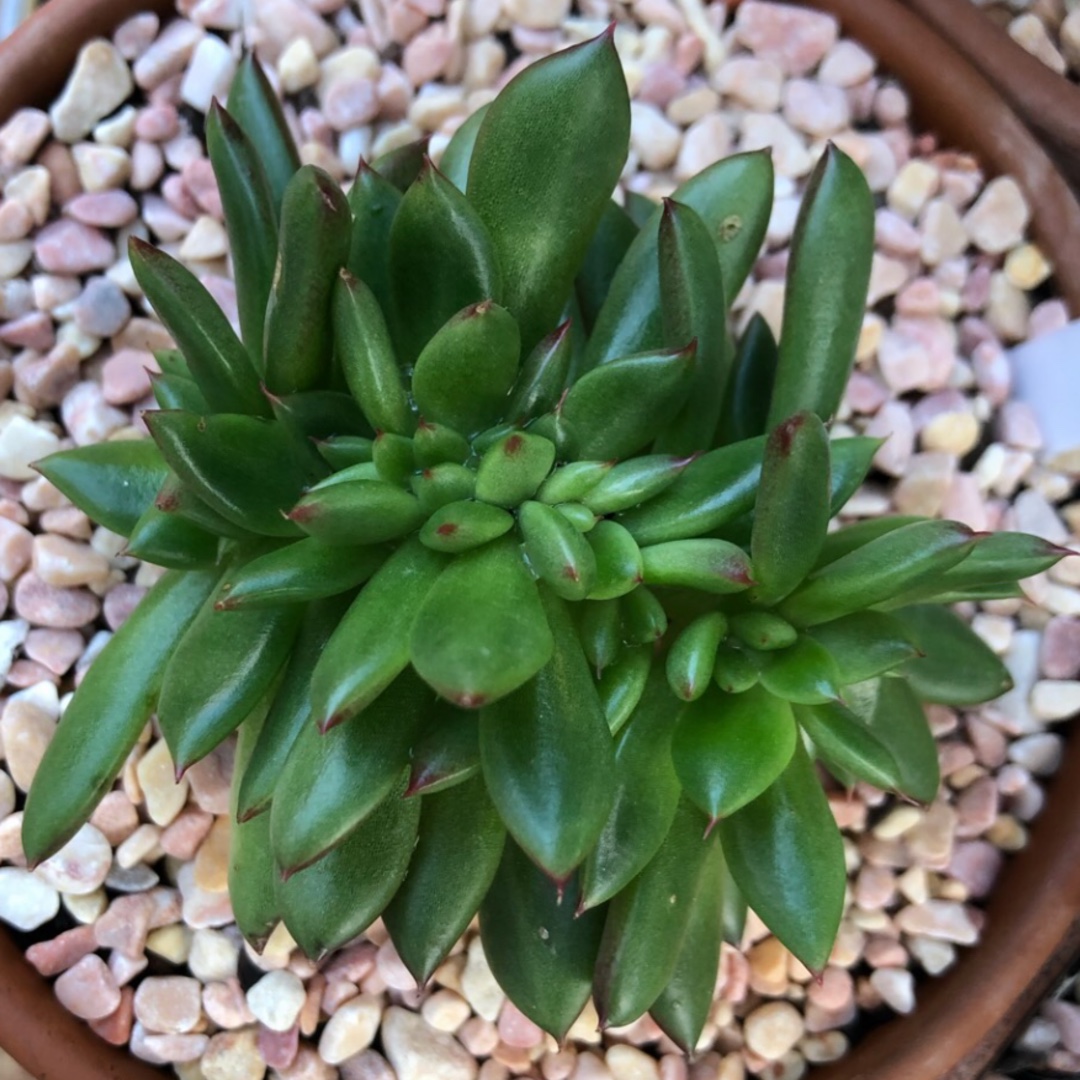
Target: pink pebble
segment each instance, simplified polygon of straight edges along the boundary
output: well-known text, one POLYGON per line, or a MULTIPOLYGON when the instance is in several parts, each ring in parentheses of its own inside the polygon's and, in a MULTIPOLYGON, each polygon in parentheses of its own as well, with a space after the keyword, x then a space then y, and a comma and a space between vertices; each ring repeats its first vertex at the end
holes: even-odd
POLYGON ((296 1058, 299 1045, 299 1028, 295 1024, 287 1032, 274 1032, 260 1024, 257 1039, 257 1046, 261 1057, 270 1068, 278 1070, 290 1068, 296 1058))
POLYGON ((98 230, 76 221, 61 219, 45 226, 38 234, 35 243, 35 257, 41 268, 51 273, 68 274, 85 274, 95 270, 107 269, 116 261, 117 255, 114 243, 98 230))
POLYGON ((112 631, 118 630, 124 623, 144 596, 147 590, 143 587, 130 583, 120 583, 110 590, 106 595, 103 602, 103 613, 107 624, 112 631))
POLYGON ((130 404, 145 398, 151 389, 150 373, 161 370, 152 353, 148 351, 132 349, 122 349, 111 356, 105 363, 102 370, 102 387, 105 401, 113 405, 130 404))
POLYGON ((96 949, 95 933, 92 925, 81 925, 62 933, 50 940, 35 943, 28 948, 25 955, 28 961, 45 977, 52 977, 68 969, 96 949))
POLYGON ((167 855, 186 861, 194 858, 202 842, 208 834, 213 824, 214 816, 195 807, 189 806, 183 810, 163 832, 160 839, 161 848, 167 855))
POLYGON ((978 899, 989 894, 1004 862, 1004 855, 993 845, 985 840, 957 844, 947 868, 947 873, 966 886, 971 897, 978 899))
POLYGON ((179 116, 176 107, 170 104, 163 103, 149 106, 141 110, 136 119, 134 131, 137 138, 153 142, 164 142, 173 138, 179 133, 179 116))
POLYGON ((95 954, 86 956, 61 975, 54 985, 54 991, 61 1004, 76 1016, 88 1020, 101 1020, 115 1011, 121 1003, 121 992, 105 962, 95 954))
POLYGON ((223 219, 223 209, 220 194, 210 161, 205 156, 191 159, 184 167, 182 173, 184 186, 201 211, 211 215, 219 220, 223 219))
POLYGON ((107 1016, 90 1022, 91 1029, 100 1037, 113 1046, 123 1046, 127 1044, 131 1035, 133 1023, 133 1008, 134 992, 129 986, 120 990, 120 1001, 116 1008, 107 1016))
POLYGON ((64 213, 69 217, 88 226, 103 228, 120 228, 132 222, 138 216, 138 204, 128 192, 116 190, 80 194, 65 206, 64 213))
POLYGON ((853 999, 854 994, 852 977, 846 969, 830 966, 822 974, 820 982, 811 982, 807 988, 807 1000, 820 1008, 830 1011, 838 1011, 847 1007, 853 999))
POLYGON ((132 958, 138 958, 144 950, 154 905, 152 900, 144 893, 117 897, 108 909, 96 922, 94 929, 98 947, 115 949, 132 958))
POLYGON ((1041 1010, 1042 1014, 1056 1025, 1061 1036, 1062 1043, 1069 1052, 1080 1055, 1080 1005, 1062 1000, 1056 1000, 1045 1003, 1041 1010))
POLYGON ((48 352, 56 342, 52 318, 45 312, 38 311, 29 313, 0 325, 0 340, 8 344, 41 352, 48 352))
POLYGON ((507 998, 501 1010, 497 1026, 500 1039, 508 1046, 526 1049, 530 1049, 543 1041, 544 1033, 538 1026, 526 1017, 507 998))
POLYGON ((118 846, 136 829, 139 823, 138 813, 128 796, 122 790, 115 790, 106 794, 91 816, 90 821, 105 837, 113 847, 118 846))
POLYGON ((200 207, 189 191, 181 176, 177 174, 172 174, 165 179, 161 186, 162 195, 169 206, 177 213, 186 218, 193 219, 200 215, 200 207))
POLYGON ((976 780, 961 792, 956 804, 958 819, 956 835, 962 839, 970 839, 981 835, 993 826, 998 814, 998 789, 993 777, 983 777, 976 780))
POLYGON ((1050 620, 1044 630, 1040 654, 1040 664, 1042 672, 1050 679, 1075 679, 1080 672, 1080 619, 1057 616, 1050 620))

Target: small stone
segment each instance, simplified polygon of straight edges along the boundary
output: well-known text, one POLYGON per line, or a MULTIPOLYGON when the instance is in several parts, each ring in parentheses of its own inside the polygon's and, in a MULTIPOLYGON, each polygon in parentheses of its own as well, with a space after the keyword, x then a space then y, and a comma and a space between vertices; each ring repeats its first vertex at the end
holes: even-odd
POLYGON ((197 46, 205 35, 205 30, 184 19, 176 19, 168 24, 162 33, 142 53, 134 63, 133 72, 136 83, 145 90, 152 90, 185 70, 197 46))
POLYGON ((382 1015, 382 1002, 371 994, 362 994, 342 1004, 326 1023, 319 1041, 318 1050, 323 1060, 332 1065, 337 1065, 368 1048, 373 1041, 378 1030, 382 1015))
POLYGON ((224 257, 228 250, 228 240, 223 225, 212 217, 204 215, 198 218, 188 232, 180 249, 180 258, 185 261, 206 261, 224 257))
POLYGON ((838 37, 838 25, 831 16, 784 5, 751 0, 744 0, 736 10, 735 33, 737 41, 758 56, 774 61, 790 76, 802 76, 813 70, 835 44, 838 37))
POLYGON ((80 52, 73 70, 60 96, 50 110, 51 123, 56 138, 64 142, 73 143, 89 134, 96 123, 116 110, 129 96, 134 89, 130 69, 116 48, 108 41, 97 39, 86 44, 80 52))
POLYGON ((1045 1003, 1041 1010, 1042 1014, 1055 1025, 1061 1037, 1061 1042, 1070 1053, 1080 1053, 1080 1006, 1063 1000, 1053 1000, 1045 1003))
POLYGON ((76 325, 84 333, 98 337, 110 337, 118 333, 131 317, 131 306, 121 289, 112 281, 103 277, 92 277, 87 283, 83 292, 74 305, 72 311, 76 325))
POLYGON ((776 171, 780 176, 796 179, 806 175, 812 168, 814 159, 805 144, 803 137, 793 130, 781 116, 765 114, 745 113, 740 120, 741 146, 742 150, 772 149, 776 171))
POLYGON ((136 767, 136 773, 144 794, 147 812, 154 823, 162 827, 170 824, 180 812, 186 802, 189 788, 188 781, 184 779, 177 783, 175 779, 175 767, 165 741, 160 739, 143 756, 136 767))
POLYGON ((94 951, 96 947, 94 929, 90 926, 78 926, 60 934, 53 939, 34 943, 26 951, 26 958, 42 976, 51 977, 67 970, 80 960, 94 951))
POLYGON ((455 1038, 447 1033, 436 1031, 419 1016, 399 1007, 393 1006, 385 1012, 382 1024, 383 1049, 396 1072, 398 1080, 475 1080, 479 1071, 475 1059, 465 1051, 455 1038))
POLYGON ((684 134, 675 167, 675 176, 681 179, 695 175, 730 152, 732 135, 727 119, 722 114, 712 114, 694 122, 684 134))
POLYGON ((783 71, 775 62, 746 55, 737 55, 732 57, 714 73, 712 84, 721 93, 734 99, 737 103, 762 114, 774 113, 780 106, 783 83, 783 71))
POLYGON ((971 946, 978 940, 978 930, 969 913, 963 905, 954 901, 931 899, 922 904, 908 906, 900 910, 894 918, 897 927, 905 933, 971 946))
POLYGON ((109 268, 116 261, 116 251, 113 243, 98 230, 75 221, 62 219, 45 226, 38 234, 34 246, 35 256, 41 268, 51 273, 79 275, 109 268))
POLYGON ((212 1036, 199 1064, 205 1080, 262 1080, 267 1068, 259 1053, 257 1042, 257 1029, 248 1027, 240 1030, 223 1032, 212 1036))
POLYGON ((793 79, 785 85, 783 93, 783 114, 786 121, 794 128, 816 138, 824 138, 837 133, 846 128, 851 121, 847 95, 839 87, 807 79, 793 79))
POLYGON ((682 93, 670 101, 667 107, 668 119, 681 126, 688 126, 718 111, 720 102, 716 91, 706 86, 700 86, 682 93))
POLYGON ((678 155, 682 140, 682 135, 678 128, 654 106, 634 101, 631 105, 631 146, 637 152, 643 166, 654 171, 660 171, 672 165, 678 155))
POLYGON ((84 824, 73 837, 57 852, 38 866, 35 873, 38 878, 63 893, 83 895, 96 891, 106 880, 112 861, 112 850, 108 842, 98 829, 89 824, 84 824))
POLYGON ((245 994, 239 982, 235 977, 224 981, 207 984, 203 992, 203 1007, 211 1021, 220 1027, 230 1030, 256 1023, 247 1006, 245 994))
POLYGON ((224 892, 227 888, 228 867, 231 820, 227 814, 216 818, 209 833, 201 845, 194 863, 195 882, 199 889, 209 892, 224 892))
POLYGON ((15 111, 0 129, 0 165, 6 169, 15 168, 30 163, 51 131, 51 124, 48 114, 36 108, 23 108, 15 111))
POLYGON ((1030 210, 1022 190, 1011 177, 1001 177, 990 182, 976 202, 964 217, 963 222, 973 245, 990 254, 1001 254, 1021 243, 1030 218, 1030 210))
POLYGON ((1008 27, 1009 36, 1019 45, 1059 75, 1064 75, 1067 67, 1065 58, 1054 44, 1047 27, 1039 16, 1031 12, 1027 12, 1012 20, 1008 27))
POLYGON ((421 1014, 430 1025, 438 1030, 452 1033, 458 1031, 471 1015, 471 1010, 467 1002, 457 993, 449 989, 441 989, 432 994, 422 1003, 421 1014))
POLYGON ((822 82, 845 88, 851 88, 867 81, 874 74, 876 63, 872 55, 856 42, 843 38, 832 47, 822 61, 817 75, 822 82))
POLYGON ((13 480, 32 480, 38 475, 32 467, 32 463, 60 449, 60 440, 50 429, 41 424, 36 424, 22 415, 17 414, 10 417, 0 430, 0 476, 13 480))
POLYGON ((34 225, 33 215, 27 206, 18 200, 9 199, 0 204, 0 240, 5 243, 23 240, 30 232, 34 225))
POLYGON ((937 451, 956 456, 964 456, 978 445, 982 428, 973 413, 965 410, 946 412, 932 418, 920 432, 920 441, 924 450, 937 451))
POLYGON ((63 588, 81 586, 100 586, 109 580, 111 569, 107 559, 91 548, 89 544, 79 543, 60 536, 44 534, 34 538, 33 561, 34 571, 48 585, 63 588))
POLYGON ((746 1045, 751 1051, 767 1061, 776 1061, 789 1052, 798 1042, 805 1032, 804 1018, 790 1002, 776 1001, 759 1006, 747 1015, 744 1021, 743 1032, 746 1045))
POLYGON ((110 970, 102 959, 96 955, 91 954, 78 961, 73 967, 61 974, 54 984, 54 992, 57 998, 66 1009, 83 1020, 100 1020, 114 1012, 121 1004, 121 993, 110 970))
POLYGON ((661 1080, 659 1068, 656 1059, 636 1047, 624 1044, 617 1044, 608 1049, 605 1056, 605 1061, 615 1080, 661 1080))
POLYGON ((277 69, 282 88, 286 93, 295 94, 316 84, 320 77, 319 60, 309 40, 303 37, 297 37, 287 46, 278 59, 277 69))
POLYGON ((227 43, 216 35, 205 35, 199 42, 194 51, 180 87, 180 97, 183 102, 202 113, 208 112, 212 101, 215 97, 224 100, 236 69, 236 61, 227 43))
POLYGON ((194 931, 188 959, 188 965, 193 975, 204 983, 222 981, 235 977, 237 972, 239 948, 228 935, 217 930, 206 928, 194 931))
POLYGON ((497 1028, 502 1043, 507 1046, 528 1050, 543 1042, 544 1033, 538 1026, 522 1014, 511 1001, 507 1000, 500 1013, 497 1028))
POLYGON ((968 235, 963 222, 955 207, 946 198, 932 198, 925 204, 920 221, 920 242, 919 253, 926 266, 936 267, 962 255, 968 247, 968 235))
POLYGON ((196 1028, 202 1015, 201 1002, 201 985, 197 979, 180 976, 158 976, 144 979, 136 990, 134 1002, 135 1017, 151 1032, 172 1033, 187 1033, 196 1028))
POLYGON ((752 947, 748 956, 750 971, 750 985, 754 992, 766 996, 782 996, 786 990, 789 982, 788 974, 789 952, 778 939, 771 935, 752 947))
POLYGON ((87 143, 79 143, 73 148, 72 153, 81 186, 86 192, 97 193, 121 188, 131 175, 131 160, 127 151, 120 147, 87 143))
POLYGON ((569 0, 503 0, 503 8, 507 16, 512 22, 530 29, 554 29, 560 26, 569 13, 570 5, 569 0))
POLYGON ((1016 247, 1009 251, 1004 264, 1004 274, 1011 285, 1025 291, 1032 291, 1045 282, 1052 272, 1052 266, 1036 245, 1029 243, 1016 247))
POLYGON ((1002 867, 1004 860, 1000 850, 991 843, 979 840, 957 845, 947 868, 949 876, 960 882, 967 888, 969 896, 978 899, 988 895, 994 884, 1002 867))
POLYGON ((8 775, 20 791, 28 791, 45 752, 55 733, 57 720, 32 700, 16 697, 8 700, 0 718, 0 745, 4 750, 8 775))
POLYGON ((870 984, 880 995, 883 1001, 896 1013, 905 1015, 913 1011, 915 1006, 915 992, 914 977, 909 970, 895 968, 879 968, 870 974, 870 984))
POLYGON ((884 405, 865 427, 866 436, 886 439, 875 455, 874 462, 877 467, 890 475, 899 477, 903 475, 913 454, 915 437, 910 408, 901 402, 889 401, 884 405))
MULTIPOLYGON (((910 276, 909 263, 875 252, 872 261, 867 304, 872 307, 877 305, 880 301, 896 294, 906 284, 910 276)), ((866 357, 866 350, 860 345, 860 355, 866 357)), ((912 343, 905 342, 908 348, 912 343)))
POLYGON ((949 490, 957 465, 955 455, 929 451, 913 455, 906 473, 894 491, 894 503, 899 513, 934 517, 939 514, 949 490))
POLYGON ((147 1033, 143 1041, 144 1048, 163 1062, 178 1065, 197 1062, 205 1051, 210 1038, 203 1034, 153 1034, 147 1033))
POLYGON ((117 897, 95 925, 94 930, 99 947, 117 950, 127 956, 133 958, 140 956, 144 950, 155 906, 149 895, 137 894, 117 897))
POLYGON ((19 616, 34 625, 57 629, 78 629, 94 621, 100 612, 100 600, 90 592, 84 589, 56 588, 45 583, 31 570, 20 578, 14 591, 14 607, 19 616))
POLYGON ((295 1024, 305 1000, 306 994, 302 981, 289 970, 271 971, 258 981, 247 993, 248 1006, 254 1016, 270 1030, 278 1032, 287 1031, 295 1024))
POLYGON ((1009 760, 1025 768, 1036 776, 1049 776, 1056 772, 1061 762, 1063 742, 1061 736, 1049 733, 1040 733, 1026 736, 1013 742, 1009 749, 1009 760))
POLYGON ((461 992, 475 1012, 485 1019, 495 1023, 497 1019, 506 996, 494 978, 486 959, 480 939, 478 937, 469 942, 466 965, 461 977, 461 992))
POLYGON ((6 281, 15 278, 23 272, 29 263, 34 253, 34 247, 32 242, 28 240, 17 241, 0 243, 0 281, 6 281))
MULTIPOLYGON (((1069 718, 1080 711, 1080 680, 1043 680, 1036 683, 1032 693, 1031 704, 1033 713, 1038 719, 1050 722, 1069 718)), ((1046 647, 1044 642, 1043 652, 1045 656, 1046 647)))
POLYGON ((36 224, 40 226, 44 224, 49 215, 54 184, 53 177, 44 165, 36 165, 22 170, 4 184, 2 197, 19 201, 29 208, 36 224))
MULTIPOLYGON (((1058 680, 1071 680, 1080 675, 1080 620, 1058 616, 1051 619, 1044 629, 1041 643, 1040 662, 1041 670, 1048 678, 1058 680)), ((2 552, 2 529, 0 529, 0 552, 2 552)))
POLYGON ((890 186, 887 193, 888 206, 895 212, 908 220, 915 220, 930 198, 935 195, 939 187, 940 177, 937 169, 927 162, 915 158, 903 166, 890 186))
POLYGON ((139 822, 138 813, 128 796, 123 791, 118 790, 107 793, 92 814, 90 821, 105 837, 110 844, 116 846, 129 836, 135 829, 139 822))
POLYGON ((406 45, 402 59, 402 66, 407 77, 412 86, 419 87, 438 78, 445 70, 454 54, 456 46, 445 23, 432 23, 418 34, 406 45))

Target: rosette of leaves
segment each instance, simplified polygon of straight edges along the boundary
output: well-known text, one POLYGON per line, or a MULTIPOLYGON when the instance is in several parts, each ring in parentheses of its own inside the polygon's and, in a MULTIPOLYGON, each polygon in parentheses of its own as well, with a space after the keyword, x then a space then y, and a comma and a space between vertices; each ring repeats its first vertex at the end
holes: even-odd
POLYGON ((243 63, 226 109, 213 107, 206 135, 231 238, 240 334, 188 268, 134 239, 132 269, 178 348, 159 355, 149 440, 109 442, 52 455, 40 471, 95 520, 128 538, 129 553, 169 569, 91 667, 60 723, 27 800, 22 839, 31 864, 54 854, 90 815, 154 716, 180 774, 237 731, 230 886, 239 927, 259 944, 280 918, 312 958, 346 943, 381 915, 406 965, 423 983, 479 911, 482 940, 495 976, 522 1012, 561 1038, 592 993, 604 1023, 624 1024, 648 1010, 679 1044, 692 1049, 708 1015, 722 937, 738 940, 747 902, 809 969, 825 965, 842 915, 844 855, 817 769, 928 802, 938 790, 937 756, 921 703, 975 704, 1008 688, 1006 670, 945 604, 1018 594, 1016 580, 1049 567, 1062 552, 1026 535, 977 535, 957 523, 889 517, 830 532, 830 523, 869 471, 878 442, 827 434, 854 359, 872 258, 873 201, 858 167, 832 146, 823 153, 806 192, 793 242, 780 343, 758 317, 734 340, 727 305, 742 287, 763 241, 774 189, 769 155, 744 153, 710 166, 658 206, 637 195, 611 200, 627 155, 630 107, 611 33, 534 64, 453 136, 437 169, 416 144, 362 166, 346 195, 324 171, 300 164, 277 103, 255 63, 243 63))

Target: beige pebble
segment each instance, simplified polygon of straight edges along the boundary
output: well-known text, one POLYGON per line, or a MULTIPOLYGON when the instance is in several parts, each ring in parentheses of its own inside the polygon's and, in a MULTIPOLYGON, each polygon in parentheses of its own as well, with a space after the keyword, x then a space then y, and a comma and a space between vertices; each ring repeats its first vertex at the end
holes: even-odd
POLYGON ((1024 243, 1010 250, 1005 260, 1004 269, 1007 280, 1016 288, 1026 291, 1031 291, 1045 282, 1052 272, 1052 266, 1039 247, 1032 243, 1024 243))
POLYGON ((937 169, 925 160, 913 159, 903 166, 890 186, 886 195, 888 206, 895 212, 907 220, 914 220, 932 196, 936 194, 940 183, 940 177, 937 169))
POLYGON ((656 1059, 633 1046, 622 1044, 610 1047, 605 1056, 605 1061, 615 1080, 660 1080, 660 1072, 656 1059))
POLYGON ((8 700, 0 717, 0 744, 4 751, 7 770, 16 787, 23 792, 28 791, 45 752, 56 731, 56 719, 31 700, 16 697, 8 700))
POLYGON ((1017 182, 1010 177, 999 177, 989 183, 964 218, 964 225, 973 244, 989 254, 1001 254, 1021 243, 1030 217, 1030 212, 1025 195, 1017 182))
POLYGON ((170 1033, 189 1033, 198 1025, 201 1014, 201 985, 197 979, 180 976, 156 976, 144 979, 137 988, 134 1000, 135 1017, 151 1032, 170 1033))
POLYGON ((368 1048, 373 1041, 378 1030, 382 1014, 382 1002, 372 995, 363 994, 350 1000, 339 1007, 326 1024, 319 1041, 319 1055, 331 1065, 337 1065, 368 1048))
POLYGON ((108 560, 94 550, 87 544, 77 543, 63 537, 52 535, 40 535, 34 538, 33 555, 34 572, 48 585, 59 587, 96 586, 104 584, 109 579, 110 567, 108 560))
POLYGON ((768 1061, 775 1061, 783 1057, 794 1047, 805 1032, 804 1018, 790 1002, 777 1001, 764 1004, 751 1011, 744 1020, 743 1032, 747 1047, 756 1054, 768 1061))
POLYGON ((176 782, 174 765, 165 740, 158 740, 141 758, 136 768, 136 772, 145 797, 147 811, 153 823, 163 827, 170 824, 180 812, 187 799, 189 785, 186 779, 176 782))
POLYGON ((437 1031, 425 1022, 422 1017, 392 1005, 384 1015, 382 1025, 383 1048, 399 1080, 475 1080, 478 1071, 476 1062, 450 1034, 437 1031))
POLYGON ((205 1080, 262 1080, 266 1067, 259 1053, 257 1043, 257 1028, 245 1028, 240 1030, 223 1032, 212 1036, 200 1063, 205 1080))
POLYGON ((426 1021, 439 1031, 456 1032, 469 1018, 472 1012, 469 1004, 457 993, 447 988, 435 992, 425 999, 421 1007, 421 1013, 426 1021))
POLYGON ((133 88, 131 73, 124 59, 110 42, 98 38, 82 47, 66 86, 49 112, 54 134, 64 142, 73 143, 87 135, 98 121, 109 115, 129 96, 133 88))

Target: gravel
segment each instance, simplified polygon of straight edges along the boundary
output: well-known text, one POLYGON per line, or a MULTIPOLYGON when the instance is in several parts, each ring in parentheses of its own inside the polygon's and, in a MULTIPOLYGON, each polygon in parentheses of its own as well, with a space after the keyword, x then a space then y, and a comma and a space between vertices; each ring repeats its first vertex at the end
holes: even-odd
MULTIPOLYGON (((602 30, 614 13, 608 0, 383 0, 255 0, 247 27, 234 0, 179 0, 182 17, 165 26, 141 14, 86 51, 52 111, 21 110, 0 131, 0 392, 0 583, 12 606, 0 622, 0 672, 6 676, 0 731, 0 920, 46 935, 27 955, 102 1037, 190 1078, 252 1077, 394 1079, 542 1076, 547 1080, 741 1080, 747 1072, 779 1080, 846 1052, 849 1025, 867 1010, 911 1011, 920 974, 941 974, 981 932, 981 901, 1043 804, 1040 783, 1060 758, 1059 722, 1076 710, 1080 672, 1080 573, 1068 562, 1025 584, 1026 598, 967 607, 977 632, 1006 660, 1018 687, 980 710, 931 709, 946 781, 930 808, 897 805, 867 785, 829 798, 846 835, 852 889, 839 940, 819 985, 752 916, 740 950, 726 945, 701 1055, 690 1066, 649 1019, 601 1034, 590 1005, 560 1049, 505 1000, 472 933, 418 991, 379 924, 316 970, 279 926, 260 957, 239 940, 226 891, 228 747, 177 782, 166 746, 148 727, 114 790, 70 848, 30 875, 18 842, 17 792, 27 787, 72 685, 161 571, 123 555, 122 540, 92 524, 29 466, 57 447, 142 435, 153 349, 171 344, 146 308, 123 253, 128 234, 148 235, 191 266, 237 321, 219 200, 196 130, 211 97, 225 92, 241 41, 256 48, 286 97, 302 156, 345 181, 357 163, 427 133, 437 159, 456 126, 526 62, 602 30)), ((721 4, 635 0, 619 13, 616 41, 635 103, 625 187, 658 198, 725 153, 772 144, 778 175, 766 251, 734 305, 740 326, 756 311, 779 329, 785 261, 804 180, 828 137, 862 163, 877 198, 877 254, 857 365, 834 433, 887 435, 874 474, 847 509, 852 518, 899 510, 956 517, 976 529, 1021 528, 1076 546, 1080 516, 1073 475, 1040 460, 1039 430, 1025 409, 1009 403, 1008 345, 1062 327, 1068 316, 1047 283, 1052 268, 1027 233, 1031 209, 1009 177, 987 183, 975 161, 910 131, 906 94, 825 16, 760 0, 744 0, 730 17, 721 4)), ((1040 1037, 1074 1032, 1072 1005, 1048 1009, 1040 1037)))

